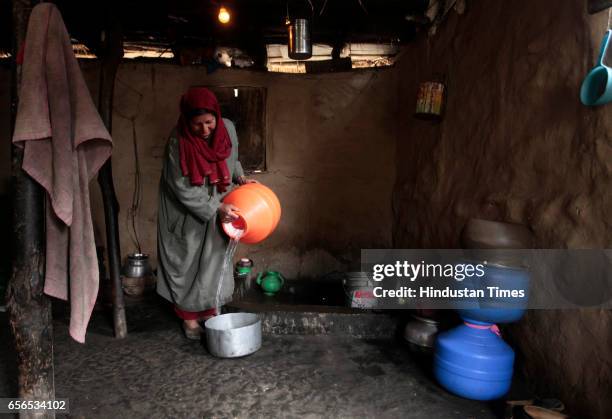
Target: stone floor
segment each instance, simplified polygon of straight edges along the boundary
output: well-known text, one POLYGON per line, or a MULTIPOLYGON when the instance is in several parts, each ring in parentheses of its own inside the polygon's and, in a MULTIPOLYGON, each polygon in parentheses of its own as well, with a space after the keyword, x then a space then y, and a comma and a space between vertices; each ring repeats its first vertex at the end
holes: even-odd
MULTIPOLYGON (((101 311, 95 311, 84 346, 74 342, 67 334, 67 316, 61 310, 54 313, 54 348, 56 397, 70 399, 71 416, 90 418, 273 418, 277 417, 290 418, 492 418, 497 417, 493 406, 456 397, 439 388, 429 375, 430 358, 413 358, 401 343, 377 340, 366 340, 329 335, 321 336, 264 336, 263 347, 253 355, 238 359, 218 359, 209 355, 201 343, 185 340, 169 308, 159 304, 131 305, 128 311, 129 337, 123 340, 114 340, 109 321, 101 311)), ((0 312, 0 397, 14 397, 16 393, 15 353, 10 348, 6 314, 0 312)))

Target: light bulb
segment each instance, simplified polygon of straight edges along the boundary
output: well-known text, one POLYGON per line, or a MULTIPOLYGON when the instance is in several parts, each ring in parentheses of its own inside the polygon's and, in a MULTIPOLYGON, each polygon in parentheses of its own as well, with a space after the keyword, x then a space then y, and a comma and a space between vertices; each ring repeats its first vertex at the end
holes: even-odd
POLYGON ((221 23, 226 24, 230 21, 230 16, 231 18, 229 11, 224 7, 220 7, 219 11, 218 18, 221 23))

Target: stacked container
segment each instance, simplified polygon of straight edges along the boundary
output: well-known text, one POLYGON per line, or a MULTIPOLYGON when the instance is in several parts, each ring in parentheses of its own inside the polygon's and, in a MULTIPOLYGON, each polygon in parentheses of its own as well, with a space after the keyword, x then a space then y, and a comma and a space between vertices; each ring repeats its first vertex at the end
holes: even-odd
POLYGON ((525 296, 521 298, 479 298, 475 307, 465 308, 458 311, 465 324, 439 335, 436 343, 434 355, 434 374, 441 385, 451 392, 463 397, 478 400, 491 400, 503 397, 509 390, 513 374, 514 352, 501 338, 496 323, 507 323, 518 321, 524 314, 527 307, 529 276, 526 265, 519 252, 504 252, 504 249, 527 249, 532 247, 533 237, 526 227, 520 225, 473 219, 468 222, 462 233, 462 245, 468 249, 480 249, 485 251, 472 250, 465 252, 473 261, 481 261, 484 254, 487 259, 484 276, 478 279, 479 283, 472 283, 473 287, 487 290, 486 286, 496 286, 506 290, 525 290, 525 296))
POLYGON ((436 344, 434 363, 434 373, 440 384, 448 390, 460 396, 477 400, 491 400, 501 397, 509 391, 513 372, 514 352, 501 338, 493 325, 477 322, 462 325, 439 335, 436 344))

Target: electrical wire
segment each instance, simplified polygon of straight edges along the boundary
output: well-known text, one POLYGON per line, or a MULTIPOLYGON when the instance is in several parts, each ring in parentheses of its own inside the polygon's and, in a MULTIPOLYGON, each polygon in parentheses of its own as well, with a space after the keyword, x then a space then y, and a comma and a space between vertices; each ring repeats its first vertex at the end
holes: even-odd
POLYGON ((131 118, 133 139, 133 147, 135 168, 134 179, 134 186, 132 198, 132 203, 129 211, 129 215, 131 220, 131 236, 133 242, 137 249, 139 254, 142 253, 140 242, 136 225, 136 220, 140 207, 142 194, 141 179, 140 165, 139 161, 138 144, 136 130, 135 118, 131 118))
POLYGON ((363 0, 357 0, 357 1, 362 9, 363 9, 366 14, 369 14, 368 11, 362 1, 363 0))
POLYGON ((312 0, 308 0, 308 2, 311 8, 311 13, 314 13, 314 6, 312 2, 312 0))
POLYGON ((323 6, 322 5, 321 9, 319 13, 319 16, 322 16, 325 9, 327 5, 328 1, 329 0, 325 0, 323 6))

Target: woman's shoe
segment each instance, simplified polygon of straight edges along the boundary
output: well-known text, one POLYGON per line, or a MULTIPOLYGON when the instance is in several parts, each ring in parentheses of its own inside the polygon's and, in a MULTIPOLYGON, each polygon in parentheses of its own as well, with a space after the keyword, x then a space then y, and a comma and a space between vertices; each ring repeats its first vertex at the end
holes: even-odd
POLYGON ((547 398, 541 399, 537 398, 532 405, 555 411, 560 412, 565 411, 565 406, 563 402, 557 399, 551 398, 547 398))
POLYGON ((193 328, 188 326, 184 321, 182 326, 186 338, 192 340, 200 340, 201 336, 204 331, 199 325, 193 328))
POLYGON ((539 406, 529 405, 531 406, 523 406, 524 411, 528 414, 530 418, 537 419, 564 419, 569 418, 569 416, 554 410, 547 409, 539 406))

